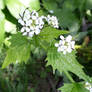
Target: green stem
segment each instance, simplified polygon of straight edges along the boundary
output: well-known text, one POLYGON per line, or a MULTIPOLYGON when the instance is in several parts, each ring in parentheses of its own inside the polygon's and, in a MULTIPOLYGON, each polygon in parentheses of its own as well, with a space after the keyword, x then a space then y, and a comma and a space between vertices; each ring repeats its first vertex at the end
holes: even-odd
POLYGON ((71 76, 67 71, 64 71, 65 74, 72 83, 74 83, 75 82, 71 76))
POLYGON ((82 48, 82 46, 80 45, 75 45, 75 48, 78 49, 82 48))

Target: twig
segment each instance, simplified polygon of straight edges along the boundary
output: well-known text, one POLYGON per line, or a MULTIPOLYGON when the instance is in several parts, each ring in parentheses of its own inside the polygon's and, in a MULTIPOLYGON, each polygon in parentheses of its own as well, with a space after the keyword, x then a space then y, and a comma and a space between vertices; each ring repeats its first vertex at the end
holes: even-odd
POLYGON ((87 25, 87 29, 91 27, 92 27, 92 23, 91 23, 87 25))
MULTIPOLYGON (((53 84, 55 83, 53 83, 51 78, 49 74, 48 73, 47 80, 49 81, 49 85, 50 84, 53 91, 53 92, 57 92, 56 87, 57 86, 53 84)), ((45 70, 45 69, 42 65, 42 69, 45 70)))
POLYGON ((52 88, 53 92, 57 92, 56 88, 53 82, 52 81, 52 80, 49 75, 49 73, 47 77, 47 78, 52 88))
POLYGON ((84 33, 87 29, 86 19, 84 17, 82 20, 82 31, 84 31, 84 33))

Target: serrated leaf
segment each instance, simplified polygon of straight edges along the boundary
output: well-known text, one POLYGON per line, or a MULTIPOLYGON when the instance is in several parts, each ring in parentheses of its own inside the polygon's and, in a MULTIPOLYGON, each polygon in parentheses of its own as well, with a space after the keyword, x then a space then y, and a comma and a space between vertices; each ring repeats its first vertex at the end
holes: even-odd
POLYGON ((36 9, 34 10, 39 10, 40 6, 39 0, 5 0, 5 2, 10 12, 15 18, 19 18, 19 12, 20 14, 21 10, 25 10, 23 9, 30 7, 31 10, 36 9))
POLYGON ((51 65, 52 66, 54 71, 57 69, 58 69, 58 71, 62 73, 63 71, 67 71, 68 72, 69 71, 77 75, 78 77, 79 75, 79 78, 86 80, 88 80, 88 75, 87 77, 82 69, 83 69, 83 66, 80 65, 76 59, 76 54, 75 56, 76 52, 77 51, 72 51, 72 53, 68 53, 65 55, 62 53, 57 52, 57 49, 53 47, 49 49, 47 55, 47 60, 46 58, 47 62, 48 60, 47 65, 51 65))
POLYGON ((64 86, 58 89, 61 90, 63 92, 89 92, 83 85, 82 83, 73 83, 71 84, 68 83, 64 84, 64 86))
POLYGON ((56 38, 60 35, 62 34, 66 34, 70 32, 64 30, 60 30, 50 27, 45 27, 41 32, 39 35, 40 38, 47 41, 48 42, 49 42, 55 38, 56 38))
POLYGON ((4 39, 4 35, 5 31, 4 29, 5 17, 1 10, 0 11, 0 47, 4 39))
POLYGON ((3 68, 7 67, 9 64, 14 63, 20 62, 18 63, 24 62, 28 60, 30 56, 30 44, 26 38, 27 37, 24 37, 20 34, 19 33, 14 35, 13 35, 10 41, 11 41, 11 45, 7 52, 7 54, 3 64, 2 67, 3 68))
POLYGON ((47 51, 48 48, 50 44, 39 36, 37 36, 35 37, 34 35, 33 39, 32 44, 34 44, 34 46, 38 47, 42 47, 43 48, 47 51))

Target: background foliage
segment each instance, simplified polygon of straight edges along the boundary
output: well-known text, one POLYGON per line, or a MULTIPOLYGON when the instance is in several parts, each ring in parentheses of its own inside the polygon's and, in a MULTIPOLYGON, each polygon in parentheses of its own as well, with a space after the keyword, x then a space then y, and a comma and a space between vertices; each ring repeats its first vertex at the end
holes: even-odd
POLYGON ((89 81, 89 75, 91 78, 92 74, 92 22, 92 0, 61 0, 0 0, 0 67, 0 91, 3 92, 59 92, 59 90, 62 90, 62 92, 88 92, 88 90, 84 89, 83 86, 84 85, 83 80, 88 81, 89 81), (27 37, 23 37, 18 31, 19 31, 19 25, 17 21, 19 17, 19 13, 27 7, 28 7, 32 10, 36 10, 38 11, 40 15, 46 15, 48 14, 57 16, 57 17, 59 21, 59 26, 60 26, 58 30, 51 27, 45 27, 42 31, 39 36, 36 36, 32 39, 27 39, 27 37), (80 45, 77 49, 77 50, 72 52, 72 54, 68 54, 65 56, 56 52, 56 48, 52 46, 58 39, 59 35, 61 35, 61 34, 65 35, 70 34, 73 36, 74 40, 76 40, 76 44, 80 45), (69 79, 65 76, 67 75, 71 75, 73 79, 76 83, 71 83, 69 79), (19 61, 19 65, 17 61, 17 59, 19 61))

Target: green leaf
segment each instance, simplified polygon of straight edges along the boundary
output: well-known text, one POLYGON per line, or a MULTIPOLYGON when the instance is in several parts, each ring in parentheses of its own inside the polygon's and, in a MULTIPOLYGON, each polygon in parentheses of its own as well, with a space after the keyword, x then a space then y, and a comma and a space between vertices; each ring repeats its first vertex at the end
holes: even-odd
POLYGON ((39 0, 19 0, 21 3, 27 7, 30 7, 32 11, 33 10, 39 10, 40 8, 40 4, 39 0))
POLYGON ((75 23, 70 27, 69 28, 70 31, 72 36, 74 36, 78 33, 80 26, 78 23, 75 23))
POLYGON ((0 0, 0 9, 4 9, 5 7, 4 0, 0 0))
POLYGON ((89 92, 84 86, 82 83, 71 83, 73 84, 65 83, 67 84, 63 84, 65 85, 58 90, 61 90, 63 92, 89 92))
POLYGON ((47 55, 47 60, 46 58, 47 62, 48 60, 47 65, 51 65, 52 66, 54 71, 57 69, 58 69, 58 71, 62 73, 63 71, 66 72, 64 71, 68 72, 69 71, 77 75, 78 76, 80 76, 78 77, 88 81, 88 75, 87 77, 82 69, 84 67, 80 65, 76 59, 76 54, 75 56, 76 52, 77 51, 72 51, 72 53, 68 53, 65 55, 62 53, 57 52, 57 49, 54 47, 53 47, 49 49, 47 55))
MULTIPOLYGON (((81 0, 83 1, 77 0, 78 1, 72 0, 63 0, 65 1, 61 0, 57 0, 53 2, 53 0, 43 0, 43 4, 46 9, 49 10, 53 10, 55 12, 59 10, 60 9, 62 9, 70 11, 74 11, 76 9, 83 10, 84 7, 85 9, 84 5, 85 7, 86 0, 81 0)), ((92 0, 88 0, 86 1, 90 1, 92 0)))
POLYGON ((76 9, 76 5, 78 0, 76 2, 73 0, 65 0, 65 2, 63 4, 63 9, 68 9, 70 11, 74 11, 76 9))
POLYGON ((85 9, 85 5, 87 1, 85 0, 81 0, 83 1, 78 0, 77 5, 77 6, 81 12, 85 9))
POLYGON ((32 41, 31 41, 34 46, 36 47, 40 47, 46 50, 46 52, 50 44, 39 36, 34 36, 32 41))
POLYGON ((5 20, 5 32, 13 34, 17 33, 16 32, 16 25, 13 23, 7 20, 5 20))
POLYGON ((45 27, 39 35, 40 38, 47 41, 48 42, 49 42, 55 38, 57 38, 59 35, 64 34, 70 33, 68 31, 60 30, 50 27, 45 27))
POLYGON ((56 11, 58 7, 56 1, 50 0, 43 0, 43 4, 45 8, 49 11, 50 10, 56 11))
POLYGON ((3 43, 5 30, 4 29, 5 17, 1 10, 0 11, 0 47, 2 43, 3 43))
POLYGON ((79 41, 85 37, 88 33, 89 32, 80 32, 77 34, 76 35, 74 39, 77 41, 79 41))
POLYGON ((86 3, 86 8, 88 9, 92 9, 92 0, 87 0, 86 3))
POLYGON ((61 27, 63 28, 67 28, 68 27, 69 28, 74 24, 76 23, 79 24, 79 21, 75 14, 70 11, 63 9, 61 10, 57 10, 55 13, 55 14, 57 17, 59 21, 61 27))
POLYGON ((78 8, 80 10, 81 10, 85 7, 82 6, 85 6, 85 1, 87 0, 81 0, 83 1, 77 0, 78 1, 72 0, 66 0, 63 5, 63 9, 67 9, 68 10, 73 11, 78 8))
POLYGON ((6 5, 10 12, 15 18, 19 18, 19 14, 21 10, 22 8, 23 10, 24 6, 21 2, 18 1, 20 0, 5 0, 6 5))
POLYGON ((11 41, 11 45, 7 52, 7 54, 3 64, 2 67, 3 68, 7 67, 8 65, 12 63, 15 63, 20 62, 18 63, 24 62, 28 60, 30 56, 30 44, 26 38, 27 37, 25 37, 18 33, 18 34, 13 35, 10 41, 11 41))
POLYGON ((6 2, 6 4, 10 12, 15 18, 19 18, 19 14, 21 11, 22 10, 23 10, 28 7, 30 7, 31 10, 36 9, 34 10, 39 10, 40 6, 39 0, 5 0, 6 2))

